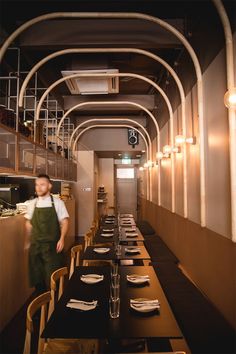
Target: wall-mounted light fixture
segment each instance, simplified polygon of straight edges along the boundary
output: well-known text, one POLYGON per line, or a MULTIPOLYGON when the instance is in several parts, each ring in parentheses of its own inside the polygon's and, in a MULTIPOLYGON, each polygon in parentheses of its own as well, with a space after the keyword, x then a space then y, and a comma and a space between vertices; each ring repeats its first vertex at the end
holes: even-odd
POLYGON ((235 109, 236 111, 236 87, 234 87, 230 89, 225 93, 224 98, 224 103, 227 108, 235 109))
POLYGON ((144 168, 148 168, 149 166, 148 167, 148 162, 145 162, 143 166, 144 168))
POLYGON ((157 160, 161 160, 163 157, 163 152, 159 151, 156 153, 156 158, 157 160))
POLYGON ((184 144, 185 143, 192 144, 196 144, 196 138, 195 136, 191 137, 189 137, 187 138, 182 135, 177 135, 175 138, 175 142, 176 146, 180 146, 184 144))
POLYGON ((172 152, 176 153, 180 153, 181 152, 181 148, 179 146, 175 146, 172 148, 172 152))
POLYGON ((152 168, 154 165, 154 163, 150 160, 148 160, 147 164, 149 168, 152 168))
POLYGON ((139 172, 140 170, 142 172, 144 169, 143 165, 142 167, 141 165, 139 168, 139 172))
POLYGON ((169 158, 172 151, 172 149, 170 145, 165 145, 163 148, 163 157, 165 158, 169 158))

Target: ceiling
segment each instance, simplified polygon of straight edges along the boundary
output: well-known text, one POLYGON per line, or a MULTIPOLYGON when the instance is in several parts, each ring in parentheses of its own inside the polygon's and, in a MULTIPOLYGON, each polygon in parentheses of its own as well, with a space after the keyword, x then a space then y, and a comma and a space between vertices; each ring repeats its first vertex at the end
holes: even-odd
MULTIPOLYGON (((69 19, 45 21, 38 24, 25 31, 17 40, 15 44, 21 48, 22 58, 22 70, 27 70, 45 56, 55 51, 67 48, 138 48, 147 50, 161 57, 173 67, 178 74, 182 82, 186 93, 190 90, 195 81, 195 75, 192 63, 182 45, 172 34, 148 21, 132 19, 69 19)), ((149 14, 163 19, 177 28, 189 41, 198 55, 203 72, 224 45, 224 36, 221 23, 211 0, 199 1, 119 0, 99 1, 82 0, 66 1, 59 0, 49 1, 35 0, 21 1, 1 0, 1 42, 21 24, 30 19, 45 13, 65 11, 90 12, 137 12, 149 14)), ((61 71, 65 70, 104 69, 117 69, 122 73, 134 73, 146 76, 157 83, 166 92, 174 109, 179 103, 178 91, 175 84, 164 67, 148 57, 135 53, 105 53, 91 54, 69 54, 57 57, 43 66, 38 72, 40 83, 43 87, 47 87, 56 80, 62 77, 61 71)), ((160 126, 164 125, 168 118, 163 98, 147 83, 141 80, 129 77, 119 78, 119 93, 107 95, 72 96, 66 84, 62 84, 53 90, 53 94, 63 108, 67 109, 75 102, 94 100, 130 100, 148 105, 148 109, 154 114, 160 126)), ((95 115, 99 117, 126 116, 145 116, 144 112, 133 107, 123 106, 92 107, 88 106, 82 110, 83 117, 95 115)), ((235 1, 223 1, 231 22, 232 28, 235 29, 235 1)), ((10 68, 15 66, 13 54, 9 52, 5 57, 2 72, 3 76, 10 68)), ((77 125, 80 120, 80 111, 74 111, 71 117, 73 122, 77 125)))

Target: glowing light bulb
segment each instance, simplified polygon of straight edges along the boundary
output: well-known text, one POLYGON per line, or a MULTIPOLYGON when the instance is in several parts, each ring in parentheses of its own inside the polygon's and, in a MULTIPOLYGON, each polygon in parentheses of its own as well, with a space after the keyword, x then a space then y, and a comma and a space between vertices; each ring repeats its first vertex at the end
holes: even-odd
POLYGON ((156 158, 160 160, 163 158, 163 153, 160 151, 156 153, 156 158))
POLYGON ((179 146, 184 144, 186 139, 185 138, 183 135, 177 135, 175 138, 175 143, 178 147, 179 146))
POLYGON ((165 145, 163 148, 163 153, 166 154, 170 154, 171 152, 171 146, 169 145, 165 145))
POLYGON ((232 87, 234 88, 229 89, 224 96, 224 103, 226 107, 235 109, 236 111, 236 87, 232 87))
POLYGON ((148 162, 145 162, 143 166, 145 168, 149 167, 148 166, 148 162))
POLYGON ((145 168, 141 166, 140 168, 139 166, 139 171, 143 171, 144 169, 145 168))

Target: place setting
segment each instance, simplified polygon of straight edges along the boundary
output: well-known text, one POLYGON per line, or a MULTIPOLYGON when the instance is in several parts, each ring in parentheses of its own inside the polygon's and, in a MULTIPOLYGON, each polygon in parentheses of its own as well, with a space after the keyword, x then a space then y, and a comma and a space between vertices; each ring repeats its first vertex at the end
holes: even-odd
POLYGON ((97 305, 98 307, 98 302, 97 300, 89 301, 80 300, 74 299, 70 299, 66 305, 66 307, 73 309, 79 310, 82 311, 90 311, 96 309, 97 305))
POLYGON ((139 298, 134 298, 136 299, 130 299, 130 308, 136 312, 143 314, 151 314, 151 315, 156 313, 159 312, 160 308, 160 303, 158 299, 139 298))
POLYGON ((125 253, 130 254, 139 254, 141 251, 142 250, 138 247, 125 247, 125 253))
POLYGON ((94 274, 84 274, 86 275, 81 275, 80 280, 85 283, 88 284, 95 284, 99 283, 104 280, 104 275, 94 274))
POLYGON ((96 247, 92 250, 96 253, 101 254, 105 254, 109 252, 110 250, 110 248, 106 247, 98 247, 100 248, 97 247, 96 249, 96 247))
POLYGON ((133 285, 148 285, 148 284, 150 281, 150 277, 147 275, 129 274, 131 275, 127 275, 126 278, 128 282, 129 283, 133 285))

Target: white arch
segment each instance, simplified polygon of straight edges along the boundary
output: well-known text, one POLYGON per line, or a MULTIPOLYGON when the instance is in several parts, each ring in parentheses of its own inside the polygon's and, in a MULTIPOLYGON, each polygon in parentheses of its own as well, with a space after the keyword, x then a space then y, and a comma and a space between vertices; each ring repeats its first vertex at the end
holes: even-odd
MULTIPOLYGON (((173 111, 169 100, 167 96, 163 90, 156 83, 149 79, 144 76, 132 73, 122 73, 102 74, 75 74, 59 79, 49 86, 43 94, 40 99, 36 109, 36 114, 34 123, 36 127, 36 122, 39 118, 40 110, 44 100, 51 90, 61 83, 70 79, 80 77, 133 77, 147 82, 155 88, 157 89, 164 99, 166 103, 170 118, 171 136, 171 144, 174 145, 173 124, 173 111)), ((171 181, 172 195, 171 193, 172 199, 171 208, 172 212, 175 212, 175 169, 174 165, 175 161, 174 155, 175 154, 171 153, 171 181)), ((156 119, 154 119, 154 122, 157 132, 159 128, 156 119)), ((36 128, 35 131, 36 133, 36 128)))
MULTIPOLYGON (((120 127, 124 127, 133 129, 139 133, 142 137, 144 141, 146 147, 147 157, 147 161, 149 160, 151 155, 150 156, 151 150, 151 146, 149 146, 145 137, 143 133, 141 132, 136 128, 131 125, 123 124, 99 124, 94 125, 84 128, 84 130, 79 133, 76 138, 73 144, 72 151, 73 155, 74 154, 75 148, 78 141, 82 134, 91 129, 96 128, 108 127, 112 128, 116 127, 116 128, 120 127)), ((150 175, 149 168, 147 168, 147 198, 148 200, 151 199, 152 192, 151 190, 150 179, 150 175)))
MULTIPOLYGON (((229 129, 229 141, 230 163, 230 171, 231 179, 230 177, 231 191, 231 223, 232 241, 236 243, 236 161, 235 157, 236 145, 236 112, 231 108, 228 109, 229 129)), ((234 62, 233 43, 233 39, 232 32, 229 19, 226 12, 221 0, 212 0, 215 6, 221 19, 224 31, 226 44, 226 59, 227 81, 227 89, 229 90, 235 86, 234 71, 234 62)))
POLYGON ((199 133, 200 163, 200 191, 201 213, 201 226, 206 226, 206 206, 205 183, 205 136, 203 108, 203 96, 202 73, 199 61, 193 48, 184 36, 174 27, 163 20, 146 14, 138 13, 118 13, 120 12, 112 13, 108 12, 102 13, 98 13, 62 12, 56 12, 42 15, 28 21, 15 30, 7 39, 0 50, 0 63, 6 50, 16 37, 26 29, 37 23, 48 19, 61 18, 119 18, 128 19, 132 18, 141 19, 152 22, 164 28, 176 36, 186 48, 193 62, 197 78, 198 111, 199 117, 199 133))
MULTIPOLYGON (((176 83, 179 90, 180 97, 181 101, 182 123, 182 127, 183 135, 186 136, 186 102, 184 90, 181 82, 178 76, 171 66, 168 63, 158 56, 150 52, 141 49, 131 48, 71 48, 58 51, 50 54, 42 59, 33 67, 31 69, 25 78, 23 82, 20 90, 19 99, 19 104, 20 108, 23 104, 24 93, 29 82, 32 77, 37 70, 44 64, 55 57, 67 54, 76 53, 112 53, 123 52, 127 53, 132 52, 144 55, 151 58, 160 63, 169 71, 176 83)), ((187 207, 187 163, 186 148, 186 144, 184 144, 182 153, 183 159, 183 183, 184 217, 188 218, 187 217, 188 212, 187 207)), ((160 168, 157 173, 160 175, 160 168)), ((161 149, 156 149, 158 153, 161 149)), ((159 183, 158 184, 158 190, 160 190, 159 183)), ((158 205, 160 205, 160 201, 158 201, 158 205)), ((160 180, 159 176, 157 180, 160 180)))

